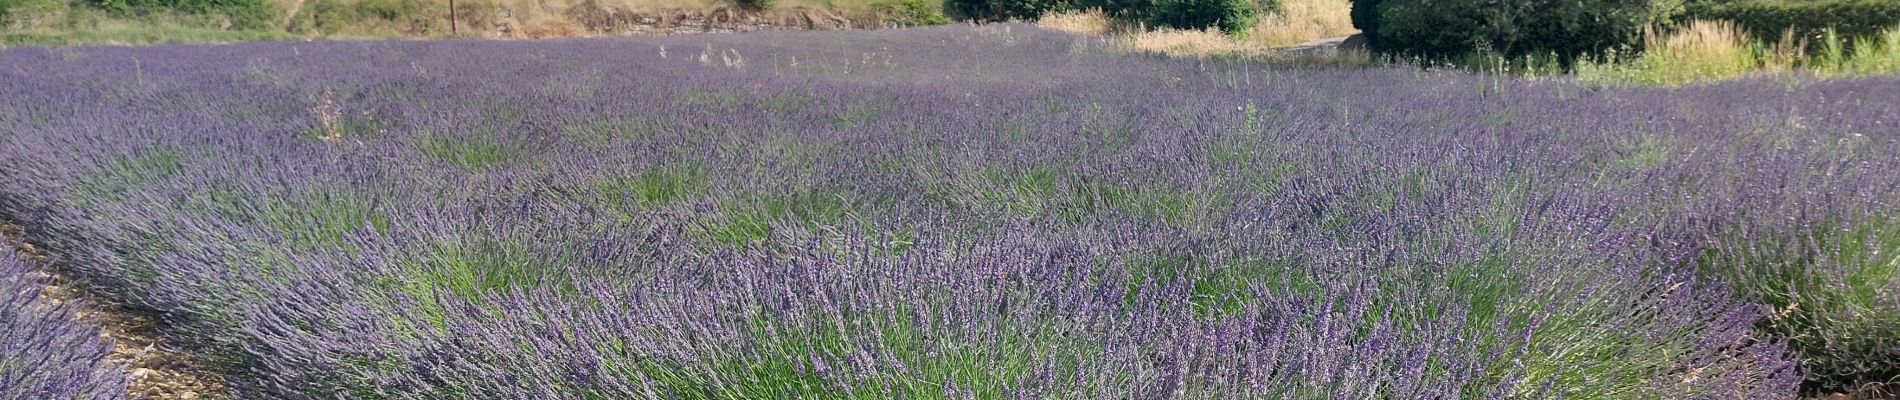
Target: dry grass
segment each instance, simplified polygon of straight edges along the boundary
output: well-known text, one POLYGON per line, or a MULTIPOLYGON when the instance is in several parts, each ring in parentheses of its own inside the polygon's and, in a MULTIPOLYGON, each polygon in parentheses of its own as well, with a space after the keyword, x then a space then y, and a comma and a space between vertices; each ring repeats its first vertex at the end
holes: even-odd
POLYGON ((1673 79, 1695 80, 1710 77, 1738 76, 1750 72, 1756 65, 1754 51, 1747 36, 1736 24, 1726 21, 1693 21, 1681 29, 1667 35, 1661 35, 1652 30, 1646 35, 1644 61, 1668 67, 1664 69, 1676 75, 1668 78, 1673 79))
MULTIPOLYGON (((643 11, 670 10, 710 10, 721 7, 734 5, 729 1, 725 0, 593 0, 598 6, 604 8, 616 8, 643 11)), ((839 11, 868 11, 890 6, 897 2, 893 0, 773 0, 772 8, 793 8, 798 7, 839 11)), ((587 0, 503 0, 504 4, 514 9, 532 9, 547 12, 557 12, 579 5, 587 0)))
POLYGON ((1037 19, 1036 25, 1043 28, 1065 32, 1088 35, 1105 35, 1111 33, 1114 29, 1116 24, 1102 10, 1093 8, 1088 10, 1079 12, 1065 12, 1045 14, 1037 19))
POLYGON ((1134 33, 1126 36, 1123 41, 1124 45, 1136 51, 1165 54, 1173 56, 1194 57, 1264 54, 1267 49, 1238 41, 1216 30, 1159 30, 1134 33))
POLYGON ((524 24, 526 28, 521 31, 527 39, 542 39, 576 37, 581 35, 585 32, 579 25, 562 19, 551 19, 547 20, 532 22, 524 24))
POLYGON ((1201 57, 1261 52, 1265 49, 1238 41, 1215 30, 1145 30, 1138 26, 1132 26, 1114 21, 1098 8, 1080 12, 1068 12, 1048 14, 1038 18, 1037 25, 1043 28, 1080 34, 1114 36, 1118 44, 1126 49, 1138 52, 1156 53, 1174 56, 1201 57))
POLYGON ((1301 44, 1321 39, 1351 35, 1359 32, 1351 23, 1350 12, 1351 4, 1349 0, 1284 0, 1281 11, 1261 18, 1258 24, 1248 31, 1246 42, 1267 47, 1280 47, 1301 44))
MULTIPOLYGON (((1638 58, 1624 62, 1608 60, 1580 65, 1577 72, 1584 80, 1625 81, 1656 85, 1676 85, 1745 76, 1763 68, 1763 59, 1772 60, 1778 64, 1765 69, 1783 69, 1799 57, 1791 54, 1780 56, 1760 57, 1768 52, 1753 43, 1743 31, 1733 23, 1725 21, 1692 21, 1674 32, 1664 33, 1652 29, 1645 32, 1644 51, 1638 58)), ((1782 49, 1797 49, 1797 45, 1775 46, 1782 49)))
POLYGON ((1265 54, 1273 48, 1300 44, 1322 39, 1349 35, 1358 32, 1350 23, 1350 2, 1346 0, 1286 0, 1282 12, 1265 17, 1241 39, 1210 30, 1148 30, 1114 21, 1099 9, 1048 14, 1038 18, 1037 25, 1052 30, 1091 35, 1114 35, 1124 47, 1135 51, 1166 54, 1176 56, 1203 57, 1221 55, 1252 55, 1265 54))

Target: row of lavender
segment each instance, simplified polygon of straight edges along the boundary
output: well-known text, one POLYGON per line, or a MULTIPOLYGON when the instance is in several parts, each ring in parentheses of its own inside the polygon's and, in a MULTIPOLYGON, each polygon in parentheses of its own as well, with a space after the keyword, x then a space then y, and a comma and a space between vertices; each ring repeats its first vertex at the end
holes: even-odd
POLYGON ((23 223, 100 291, 162 315, 172 335, 220 361, 243 396, 270 398, 758 398, 1709 397, 1782 398, 1896 374, 1900 275, 1896 275, 1900 81, 1748 82, 1679 90, 1611 89, 1409 70, 1310 70, 1107 54, 1096 41, 1010 25, 848 33, 800 33, 554 42, 298 43, 6 51, 0 58, 0 165, 31 166, 0 170, 0 212, 23 223))
POLYGON ((55 304, 39 297, 45 283, 32 278, 33 269, 9 247, 0 252, 0 399, 114 399, 123 397, 127 381, 120 369, 108 364, 105 358, 112 348, 101 336, 98 328, 84 325, 75 318, 74 307, 77 303, 55 304))

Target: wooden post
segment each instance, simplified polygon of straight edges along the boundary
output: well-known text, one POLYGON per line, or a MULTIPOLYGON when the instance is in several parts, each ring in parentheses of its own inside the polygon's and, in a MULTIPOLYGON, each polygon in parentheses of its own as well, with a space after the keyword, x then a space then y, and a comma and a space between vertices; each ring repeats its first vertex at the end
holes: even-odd
POLYGON ((451 24, 451 32, 452 36, 457 35, 457 27, 455 1, 453 0, 449 0, 449 5, 450 11, 449 15, 451 24))

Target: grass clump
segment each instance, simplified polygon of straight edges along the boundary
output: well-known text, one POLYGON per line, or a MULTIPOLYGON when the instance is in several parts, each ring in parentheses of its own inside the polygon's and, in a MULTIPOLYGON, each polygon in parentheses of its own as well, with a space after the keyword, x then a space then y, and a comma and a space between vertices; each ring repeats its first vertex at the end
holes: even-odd
POLYGON ((416 145, 417 150, 427 157, 461 169, 470 170, 481 170, 505 164, 515 160, 519 156, 513 146, 490 134, 479 134, 459 137, 442 135, 431 135, 423 137, 416 145))
POLYGON ((591 192, 596 198, 595 203, 606 205, 614 209, 650 209, 687 201, 708 192, 709 184, 706 172, 701 168, 689 167, 660 167, 629 175, 616 175, 600 178, 592 183, 591 192))

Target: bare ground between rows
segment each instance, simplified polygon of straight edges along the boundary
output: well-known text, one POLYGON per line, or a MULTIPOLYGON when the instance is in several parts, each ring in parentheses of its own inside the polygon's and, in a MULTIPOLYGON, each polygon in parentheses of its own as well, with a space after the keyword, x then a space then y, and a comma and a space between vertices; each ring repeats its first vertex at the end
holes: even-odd
POLYGON ((30 278, 46 285, 40 293, 40 300, 55 305, 78 301, 77 317, 80 322, 99 327, 101 336, 112 340, 114 348, 107 358, 109 368, 121 367, 132 378, 127 395, 136 399, 223 399, 228 397, 224 381, 197 358, 167 345, 152 318, 128 311, 117 303, 92 294, 83 283, 73 279, 62 270, 51 254, 31 243, 20 226, 0 221, 0 238, 33 267, 30 278))

